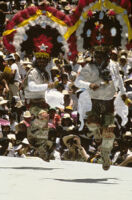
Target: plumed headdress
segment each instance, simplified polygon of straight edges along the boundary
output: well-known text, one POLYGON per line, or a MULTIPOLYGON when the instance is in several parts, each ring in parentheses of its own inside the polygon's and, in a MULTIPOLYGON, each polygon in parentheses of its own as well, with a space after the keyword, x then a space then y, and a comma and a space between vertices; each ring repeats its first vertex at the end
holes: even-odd
POLYGON ((69 45, 63 37, 63 36, 67 29, 67 27, 70 23, 70 21, 68 17, 63 13, 53 8, 46 5, 42 5, 44 6, 34 7, 29 7, 21 11, 14 15, 14 17, 7 23, 5 32, 3 34, 3 42, 5 46, 10 52, 14 52, 16 51, 21 55, 29 55, 33 53, 34 52, 36 56, 56 57, 58 56, 60 52, 64 54, 68 54, 66 53, 69 52, 69 45))
POLYGON ((69 40, 74 34, 76 36, 77 44, 77 49, 80 53, 80 51, 84 51, 91 48, 99 46, 116 47, 123 47, 121 48, 127 47, 131 48, 132 40, 132 27, 129 15, 131 8, 131 4, 129 0, 127 0, 127 4, 124 0, 117 1, 113 0, 97 0, 99 1, 91 0, 80 0, 78 5, 75 11, 71 17, 71 19, 74 24, 73 26, 69 28, 64 37, 69 40))

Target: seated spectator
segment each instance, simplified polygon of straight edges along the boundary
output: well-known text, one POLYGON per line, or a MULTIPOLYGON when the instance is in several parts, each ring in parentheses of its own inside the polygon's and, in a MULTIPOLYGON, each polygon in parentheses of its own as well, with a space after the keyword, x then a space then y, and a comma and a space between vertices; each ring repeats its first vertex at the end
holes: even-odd
POLYGON ((9 141, 8 147, 5 153, 6 156, 10 157, 14 157, 15 155, 15 148, 16 142, 16 138, 15 134, 8 134, 8 136, 7 136, 9 140, 9 141))
POLYGON ((27 138, 27 126, 25 122, 23 121, 22 121, 16 125, 16 131, 17 129, 16 136, 17 144, 20 144, 24 138, 27 138))
POLYGON ((60 72, 59 73, 59 68, 55 66, 53 66, 51 70, 51 76, 52 82, 57 81, 59 82, 60 72))
POLYGON ((87 163, 89 156, 86 152, 84 148, 82 147, 81 142, 79 137, 75 135, 67 135, 69 136, 64 136, 63 139, 63 141, 65 145, 68 149, 67 152, 66 150, 62 156, 62 159, 66 160, 70 160, 75 161, 73 160, 80 161, 86 161, 87 163))
POLYGON ((23 115, 24 120, 27 125, 27 127, 29 127, 31 122, 32 118, 30 111, 28 111, 28 110, 24 112, 23 115))
POLYGON ((61 123, 62 129, 62 134, 63 136, 66 135, 73 133, 75 133, 75 127, 73 123, 73 121, 70 115, 71 114, 65 113, 64 114, 62 117, 61 123))
POLYGON ((22 144, 20 144, 15 147, 15 151, 14 156, 17 157, 26 158, 26 157, 23 152, 23 148, 22 144))
POLYGON ((10 129, 11 133, 16 133, 16 128, 15 128, 17 125, 18 124, 16 120, 16 113, 14 112, 15 113, 10 113, 9 116, 10 125, 10 129))
POLYGON ((25 111, 26 108, 25 107, 20 98, 21 97, 15 96, 12 97, 10 108, 11 106, 11 112, 15 112, 16 113, 16 117, 18 118, 16 118, 19 123, 22 119, 22 115, 23 111, 25 111))
POLYGON ((28 139, 26 138, 24 138, 21 144, 22 144, 22 151, 25 156, 26 157, 30 156, 32 153, 33 149, 32 149, 30 144, 29 143, 28 139))
POLYGON ((56 108, 49 108, 49 113, 48 111, 49 117, 49 123, 53 124, 53 125, 55 128, 61 124, 61 118, 59 114, 57 114, 57 112, 56 108))
POLYGON ((10 132, 10 124, 6 124, 1 126, 2 132, 2 137, 0 139, 0 147, 1 145, 0 150, 0 155, 5 155, 6 154, 6 150, 7 150, 9 144, 9 140, 8 137, 7 137, 10 132))
POLYGON ((118 166, 132 167, 132 156, 128 157, 118 166))

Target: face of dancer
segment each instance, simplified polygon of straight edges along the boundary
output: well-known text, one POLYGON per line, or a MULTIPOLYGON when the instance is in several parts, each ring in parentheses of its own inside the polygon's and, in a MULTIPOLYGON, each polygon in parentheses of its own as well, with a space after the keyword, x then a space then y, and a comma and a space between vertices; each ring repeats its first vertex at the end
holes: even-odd
POLYGON ((44 57, 46 58, 40 58, 42 57, 36 59, 37 65, 37 66, 40 70, 41 71, 45 71, 45 69, 50 60, 51 59, 44 57))
POLYGON ((104 58, 102 52, 95 52, 94 59, 95 57, 95 61, 97 65, 101 65, 101 63, 102 63, 104 58))
POLYGON ((104 67, 108 65, 109 61, 109 52, 105 51, 97 51, 97 53, 96 51, 94 55, 95 63, 98 65, 102 65, 102 63, 104 67))

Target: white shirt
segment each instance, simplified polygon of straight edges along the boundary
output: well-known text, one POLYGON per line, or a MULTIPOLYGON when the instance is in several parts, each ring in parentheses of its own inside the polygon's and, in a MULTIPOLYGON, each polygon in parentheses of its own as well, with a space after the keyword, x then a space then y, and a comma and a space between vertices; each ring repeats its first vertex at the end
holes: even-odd
POLYGON ((131 66, 127 64, 123 66, 120 65, 121 71, 123 71, 124 75, 123 78, 125 81, 128 77, 129 79, 129 71, 131 68, 131 66))
POLYGON ((10 131, 11 131, 15 132, 16 130, 16 125, 19 123, 15 121, 11 124, 10 122, 10 131))
POLYGON ((19 63, 18 61, 17 63, 19 70, 20 75, 22 79, 25 77, 27 72, 26 71, 23 66, 22 59, 19 63))
POLYGON ((28 77, 28 84, 24 91, 25 93, 25 98, 28 99, 36 99, 45 98, 45 91, 46 91, 48 87, 48 83, 46 83, 46 82, 43 77, 42 77, 40 72, 35 68, 30 72, 30 73, 28 77))
POLYGON ((96 65, 94 64, 86 64, 82 69, 80 74, 75 81, 75 85, 79 88, 84 88, 89 90, 89 93, 92 99, 109 100, 111 100, 115 94, 115 93, 119 88, 121 92, 121 94, 124 94, 125 92, 125 90, 123 82, 118 70, 116 62, 110 61, 109 66, 107 67, 109 67, 112 79, 108 84, 101 85, 102 81, 103 83, 104 81, 99 75, 99 71, 96 65), (95 83, 100 86, 99 87, 99 88, 95 90, 90 89, 89 87, 91 83, 95 83))
POLYGON ((16 63, 14 63, 11 65, 11 69, 16 71, 15 75, 14 80, 15 81, 21 82, 21 77, 20 76, 19 69, 16 63))
POLYGON ((77 72, 75 73, 79 73, 82 69, 82 66, 78 64, 73 65, 72 63, 72 71, 77 72))

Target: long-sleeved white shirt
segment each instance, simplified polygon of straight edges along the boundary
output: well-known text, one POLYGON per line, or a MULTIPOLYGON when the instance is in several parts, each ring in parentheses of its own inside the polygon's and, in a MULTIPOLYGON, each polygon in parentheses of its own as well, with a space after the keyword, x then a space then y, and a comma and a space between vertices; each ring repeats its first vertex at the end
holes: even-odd
POLYGON ((25 98, 28 99, 36 99, 45 98, 45 91, 46 91, 48 87, 48 83, 46 81, 35 67, 30 73, 28 76, 28 81, 27 88, 26 86, 24 93, 25 91, 25 98))
POLYGON ((119 73, 118 64, 110 60, 108 67, 110 70, 110 72, 112 79, 108 84, 100 84, 105 81, 99 76, 99 71, 96 65, 94 64, 86 64, 82 70, 80 74, 75 81, 75 85, 79 88, 84 88, 89 90, 89 93, 92 99, 108 100, 112 99, 115 94, 116 91, 120 90, 121 92, 121 94, 125 94, 125 90, 124 86, 123 81, 119 73), (91 83, 95 83, 100 86, 99 87, 99 88, 95 90, 90 89, 90 87, 89 87, 91 83))

